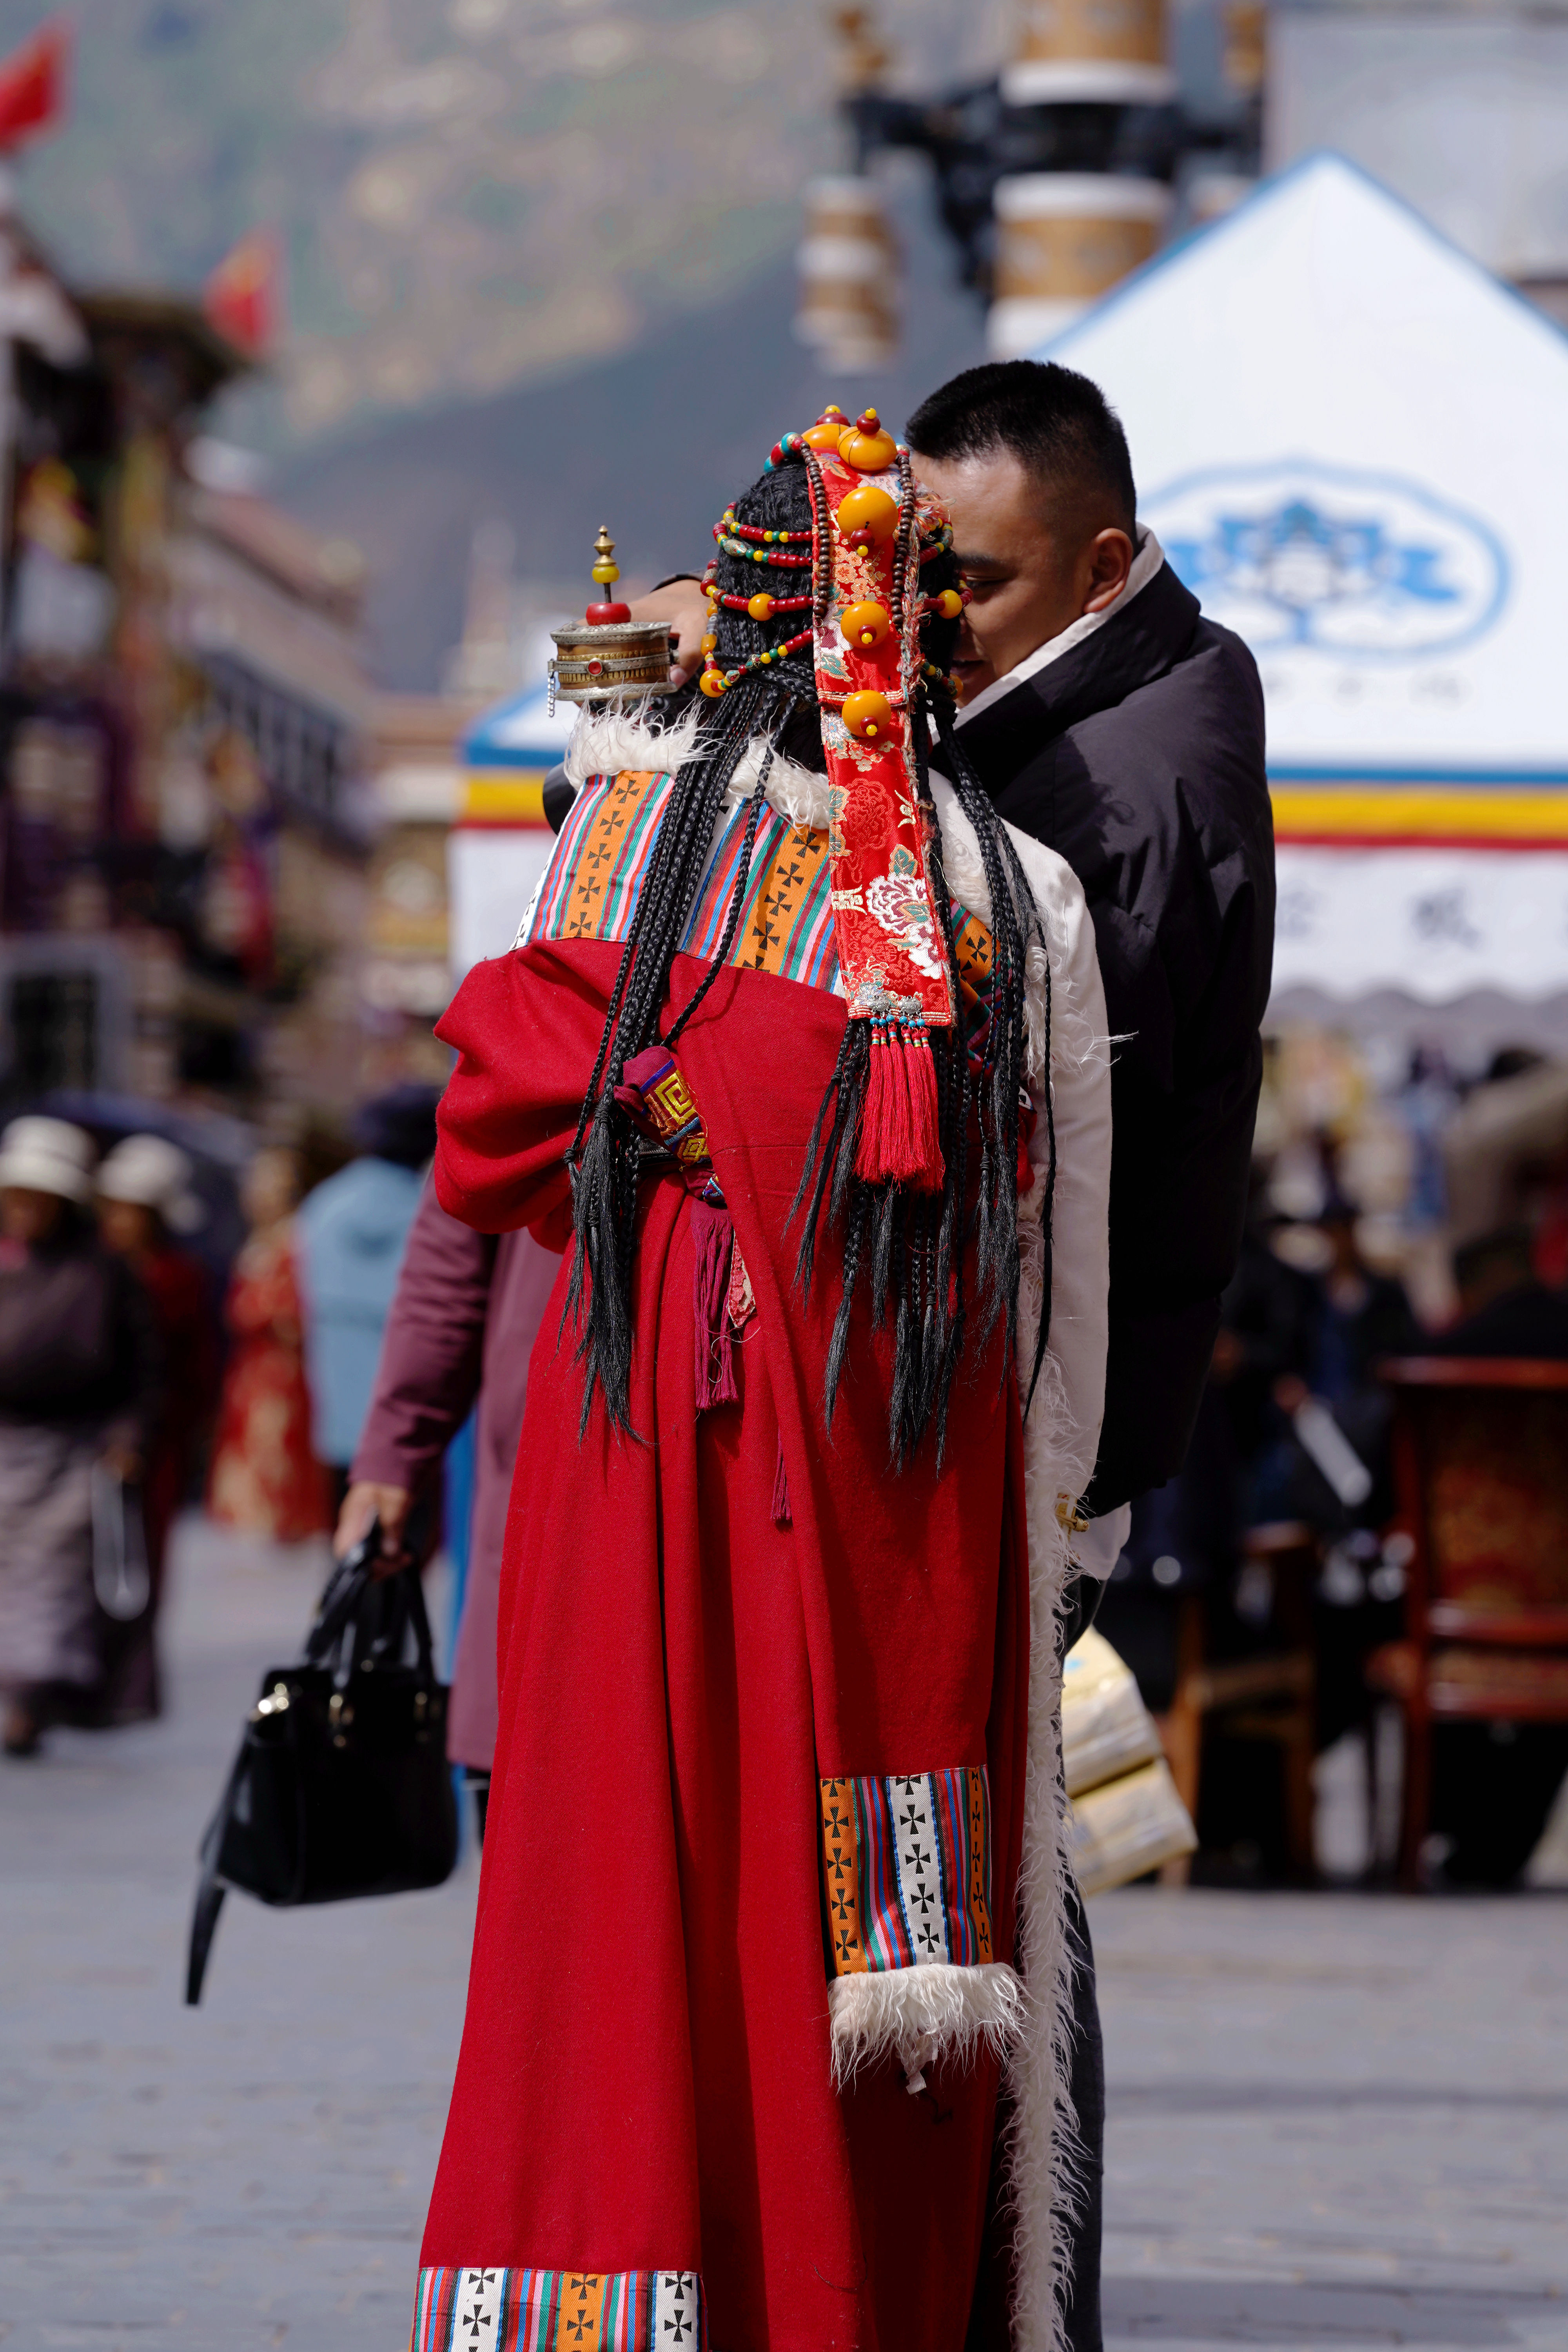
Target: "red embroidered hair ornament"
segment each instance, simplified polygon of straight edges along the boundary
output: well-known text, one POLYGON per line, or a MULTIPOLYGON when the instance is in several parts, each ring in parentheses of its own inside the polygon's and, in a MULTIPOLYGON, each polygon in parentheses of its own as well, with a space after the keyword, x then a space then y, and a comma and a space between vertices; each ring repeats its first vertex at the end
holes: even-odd
MULTIPOLYGON (((866 1181, 940 1192, 944 1173, 929 1031, 953 1025, 956 1015, 948 956, 933 916, 928 818, 921 804, 911 729, 915 692, 924 667, 920 646, 921 512, 908 451, 883 430, 874 410, 852 425, 829 418, 773 446, 770 467, 798 458, 807 469, 813 520, 812 532, 766 532, 737 524, 731 508, 713 530, 724 551, 760 563, 810 569, 813 596, 770 602, 770 610, 812 604, 812 628, 726 675, 714 662, 714 642, 706 639, 702 690, 715 698, 742 676, 812 642, 830 796, 829 846, 834 926, 849 1018, 869 1023, 872 1049, 857 1144, 856 1172, 866 1181), (810 540, 810 556, 783 545, 810 540)), ((950 618, 963 601, 951 589, 933 603, 950 618)), ((742 601, 722 595, 710 573, 704 586, 714 606, 742 601)), ((946 534, 927 530, 927 551, 935 552, 946 534)))

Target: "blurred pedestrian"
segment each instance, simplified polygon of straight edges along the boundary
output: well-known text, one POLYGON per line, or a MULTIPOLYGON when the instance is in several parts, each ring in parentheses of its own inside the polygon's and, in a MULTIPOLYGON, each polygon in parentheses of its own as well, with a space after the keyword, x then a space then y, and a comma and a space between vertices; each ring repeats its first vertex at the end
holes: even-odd
POLYGON ((0 1687, 5 1697, 4 1748, 14 1757, 32 1754, 51 1721, 101 1721, 105 1666, 93 1579, 94 1473, 129 1483, 140 1478, 149 1423, 156 1410, 155 1345, 144 1297, 124 1263, 100 1247, 91 1217, 93 1146, 83 1130, 54 1118, 29 1117, 12 1121, 0 1139, 0 1687))
POLYGON ((149 1584, 147 1610, 126 1629, 123 1644, 111 1667, 110 1708, 118 1719, 140 1719, 160 1711, 155 1638, 168 1536, 175 1513, 188 1497, 213 1417, 218 1353, 207 1269, 174 1238, 197 1231, 205 1220, 205 1211, 192 1188, 193 1163, 178 1147, 155 1134, 134 1134, 115 1146, 100 1167, 96 1181, 100 1234, 105 1245, 128 1265, 147 1295, 159 1346, 162 1379, 160 1409, 148 1437, 142 1496, 149 1584))
POLYGON ((1542 1280, 1536 1272, 1531 1234, 1527 1226, 1508 1227, 1464 1245, 1454 1254, 1454 1271, 1460 1306, 1460 1318, 1438 1339, 1425 1345, 1424 1352, 1458 1357, 1559 1360, 1568 1358, 1568 1293, 1542 1280))
POLYGON ((1376 1525, 1389 1515, 1393 1501, 1388 1458, 1389 1398, 1375 1371, 1381 1360, 1416 1352, 1424 1339, 1401 1281, 1370 1267, 1360 1247, 1358 1211, 1342 1194, 1331 1195, 1318 1222, 1328 1246, 1323 1269, 1306 1276, 1300 1374, 1287 1371, 1274 1384, 1274 1399, 1294 1425, 1297 1444, 1292 1475, 1293 1494, 1279 1516, 1300 1516, 1324 1534, 1337 1534, 1352 1524, 1376 1525), (1369 1495, 1356 1506, 1335 1495, 1326 1475, 1304 1447, 1301 1411, 1315 1399, 1327 1406, 1340 1431, 1373 1477, 1369 1495))
POLYGON ((309 1194, 300 1212, 300 1258, 306 1308, 306 1347, 315 1453, 331 1471, 338 1507, 347 1488, 350 1465, 370 1403, 383 1338, 409 1231, 420 1196, 422 1173, 435 1154, 437 1089, 409 1082, 363 1104, 353 1125, 357 1157, 309 1194))
POLYGON ((481 1832, 498 1730, 497 1633, 502 1549, 534 1339, 562 1261, 523 1230, 496 1235, 479 1234, 448 1214, 427 1185, 413 1223, 385 1334, 370 1410, 356 1450, 334 1543, 342 1555, 379 1518, 384 1557, 400 1559, 411 1509, 429 1496, 447 1449, 478 1399, 476 1462, 467 1583, 455 1654, 447 1722, 447 1752, 476 1785, 481 1832))
POLYGON ((247 1173, 241 1202, 252 1230, 236 1263, 224 1310, 230 1343, 208 1491, 208 1509, 216 1522, 279 1541, 296 1541, 328 1530, 331 1523, 330 1482, 311 1449, 310 1394, 306 1381, 302 1312, 295 1264, 295 1215, 299 1196, 299 1165, 292 1151, 273 1149, 259 1152, 247 1173))

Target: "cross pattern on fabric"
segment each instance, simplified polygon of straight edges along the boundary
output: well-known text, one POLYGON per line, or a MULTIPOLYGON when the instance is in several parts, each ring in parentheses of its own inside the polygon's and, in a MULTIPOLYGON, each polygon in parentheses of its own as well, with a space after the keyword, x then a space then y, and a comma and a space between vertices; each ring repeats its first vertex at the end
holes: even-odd
MULTIPOLYGON (((671 775, 638 771, 588 778, 567 821, 519 947, 547 940, 586 939, 625 941, 647 865, 651 840, 674 784, 671 775)), ((842 993, 834 917, 829 830, 795 824, 770 806, 760 822, 730 962, 842 993)), ((747 814, 743 802, 728 812, 682 940, 683 950, 707 961, 718 950, 744 845, 747 814)), ((992 954, 990 931, 978 919, 955 901, 952 909, 966 1042, 973 1059, 983 1047, 988 1010, 992 954)))
POLYGON ((988 1780, 984 1766, 905 1776, 826 1779, 819 1782, 824 1896, 834 1973, 847 1975, 933 1964, 982 1965, 994 1959, 991 1908, 991 1832, 988 1780))
POLYGON ((710 2352, 701 2277, 696 2273, 632 2272, 605 2274, 526 2269, 425 2268, 420 2273, 410 2352, 710 2352))

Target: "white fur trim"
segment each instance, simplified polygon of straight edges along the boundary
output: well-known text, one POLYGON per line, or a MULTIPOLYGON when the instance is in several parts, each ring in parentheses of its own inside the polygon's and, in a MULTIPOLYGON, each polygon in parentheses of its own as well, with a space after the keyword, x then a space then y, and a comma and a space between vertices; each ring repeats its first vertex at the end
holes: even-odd
MULTIPOLYGON (((1025 1432, 1025 1478, 1030 1576, 1031 1649, 1024 1832, 1018 1895, 1020 1958, 1028 1994, 1028 2017, 1011 2062, 1014 2106, 1008 2170, 1016 2233, 1013 2331, 1016 2352, 1062 2352, 1064 2307, 1070 2277, 1069 2226, 1080 2191, 1076 2119, 1070 2091, 1072 2015, 1071 1958, 1066 1930, 1070 1851, 1060 1790, 1060 1677, 1058 1629, 1068 1576, 1068 1540, 1055 1511, 1060 1483, 1053 1436, 1065 1408, 1059 1366, 1048 1350, 1025 1432)), ((1040 1314, 1042 1255, 1037 1220, 1025 1249, 1018 1312, 1019 1363, 1031 1363, 1040 1314)))
POLYGON ((983 2044, 1005 2058, 1016 2045, 1026 2017, 1024 1990, 1013 1969, 1000 1962, 966 1966, 938 1963, 834 1977, 828 1988, 834 2082, 840 2087, 851 2081, 861 2065, 889 2052, 896 2054, 912 2092, 924 2088, 924 2069, 940 2058, 965 2063, 983 2044))
POLYGON ((655 723, 653 705, 646 701, 626 709, 595 712, 584 707, 572 733, 563 763, 568 782, 578 792, 589 776, 644 770, 672 772, 689 756, 697 736, 699 713, 691 709, 679 724, 667 730, 655 723))
MULTIPOLYGON (((776 752, 769 767, 765 795, 767 803, 794 824, 825 831, 829 820, 829 781, 826 774, 806 768, 776 752)), ((726 806, 748 797, 756 786, 765 743, 753 737, 734 772, 725 793, 726 806)))
MULTIPOLYGON (((629 711, 583 717, 574 730, 564 762, 567 778, 575 792, 592 776, 640 769, 672 773, 689 757, 696 744, 700 714, 691 710, 679 724, 666 730, 652 723, 647 704, 629 711)), ((826 777, 775 752, 769 768, 765 799, 792 824, 825 829, 828 821, 828 782, 826 777)), ((764 739, 754 737, 742 756, 723 795, 726 808, 749 796, 755 787, 765 747, 764 739)))
MULTIPOLYGON (((1071 2271, 1068 2231, 1081 2187, 1071 2090, 1072 1980, 1065 1920, 1072 1860, 1060 1790, 1060 1622, 1070 1570, 1067 1535, 1056 1509, 1061 1495, 1077 1499, 1092 1472, 1103 1399, 1110 1042, 1087 908, 1077 878, 1056 854, 1009 827, 1045 937, 1030 939, 1026 967, 1026 1074, 1038 1108, 1048 1082, 1064 1133, 1070 1097, 1074 1136, 1093 1160, 1070 1203, 1058 1174, 1052 1331, 1024 1435, 1031 1613, 1030 1699, 1018 1933, 1028 2007, 1009 2069, 1016 2105, 1008 2159, 1016 2251, 1013 2324, 1015 2352, 1062 2352, 1065 2302, 1071 2271), (1047 955, 1050 969, 1049 1078, 1047 1070, 1047 955)), ((943 866, 952 895, 989 925, 993 905, 976 836, 949 781, 933 771, 930 781, 941 824, 943 866)), ((1017 1359, 1021 1370, 1032 1364, 1043 1304, 1043 1180, 1019 1203, 1021 1260, 1017 1359)), ((1034 1155, 1042 1176, 1047 1145, 1043 1117, 1037 1127, 1034 1155)))
MULTIPOLYGON (((1031 1618, 1028 1738, 1018 1910, 1020 1955, 1030 2010, 1010 2066, 1015 2104, 1008 2168, 1016 2234, 1013 2326, 1014 2352, 1062 2352, 1071 2251, 1068 2231, 1082 2184, 1071 2091, 1072 1963, 1065 1926, 1072 1856, 1061 1790, 1059 1625, 1070 1571, 1067 1532, 1058 1515, 1058 1498, 1080 1495, 1092 1471, 1103 1404, 1110 1158, 1110 1063, 1102 989, 1082 889, 1059 857, 1016 836, 1049 949, 1052 988, 1049 1079, 1061 1150, 1055 1223, 1052 1324, 1040 1379, 1023 1431, 1031 1618)), ((1043 1180, 1021 1201, 1017 1360, 1021 1374, 1032 1362, 1044 1300, 1043 1180)), ((1031 1045, 1037 1045, 1035 948, 1029 963, 1031 1045)), ((1047 1148, 1043 1117, 1037 1123, 1032 1153, 1039 1168, 1047 1148)), ((1044 1074, 1030 1072, 1037 1106, 1042 1101, 1044 1074)))

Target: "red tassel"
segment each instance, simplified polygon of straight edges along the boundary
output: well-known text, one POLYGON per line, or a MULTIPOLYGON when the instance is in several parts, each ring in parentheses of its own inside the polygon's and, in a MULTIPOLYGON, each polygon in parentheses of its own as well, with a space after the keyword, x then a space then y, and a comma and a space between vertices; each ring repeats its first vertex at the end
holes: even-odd
POLYGON ((733 1223, 728 1211, 694 1194, 691 1201, 694 1254, 695 1394, 698 1412, 738 1399, 730 1322, 726 1308, 733 1237, 733 1223))
POLYGON ((881 1181, 889 1172, 889 1160, 894 1139, 893 1076, 884 1024, 872 1020, 869 1031, 870 1043, 865 1093, 862 1104, 856 1162, 857 1173, 866 1181, 881 1181))
POLYGON ((943 1161, 939 1140, 937 1092, 934 1066, 923 1028, 910 1034, 900 1024, 873 1022, 868 1070, 857 1154, 857 1171, 865 1181, 902 1182, 921 1191, 940 1191, 943 1179, 943 1161))
POLYGON ((781 1434, 778 1444, 772 1507, 772 1518, 776 1528, 783 1528, 793 1525, 788 1485, 781 1434))
POLYGON ((908 1181, 916 1191, 933 1192, 941 1190, 944 1180, 944 1163, 940 1142, 938 1093, 933 1057, 924 1027, 903 1037, 903 1054, 910 1108, 911 1166, 908 1181))

